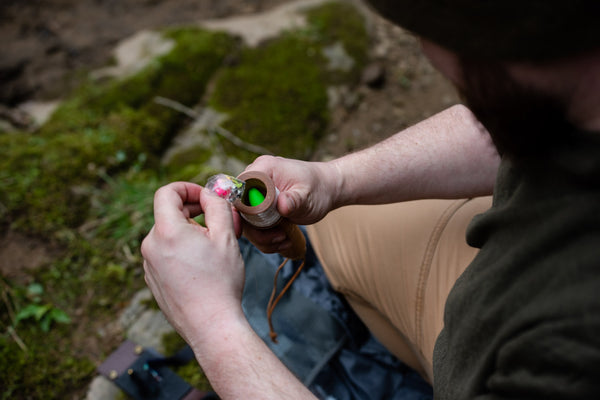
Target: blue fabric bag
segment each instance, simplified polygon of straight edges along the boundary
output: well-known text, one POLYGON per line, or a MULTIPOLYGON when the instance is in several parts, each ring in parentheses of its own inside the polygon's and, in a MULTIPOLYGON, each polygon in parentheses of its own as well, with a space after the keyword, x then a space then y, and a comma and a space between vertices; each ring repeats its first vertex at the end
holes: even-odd
MULTIPOLYGON (((242 306, 251 326, 280 360, 320 399, 335 400, 428 400, 433 398, 431 387, 419 375, 388 352, 369 332, 343 298, 332 289, 327 280, 321 265, 308 241, 305 268, 273 311, 272 322, 277 335, 278 344, 273 343, 270 338, 266 310, 273 286, 275 271, 285 258, 277 254, 263 254, 243 237, 239 242, 246 269, 246 278, 242 306)), ((299 266, 299 261, 288 262, 281 272, 278 281, 278 292, 299 266)))

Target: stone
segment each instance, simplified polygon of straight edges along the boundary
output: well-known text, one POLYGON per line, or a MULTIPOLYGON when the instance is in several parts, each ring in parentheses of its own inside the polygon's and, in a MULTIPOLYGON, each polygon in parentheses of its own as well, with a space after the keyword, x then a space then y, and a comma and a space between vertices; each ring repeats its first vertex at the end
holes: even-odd
POLYGON ((326 2, 326 0, 298 0, 281 5, 265 12, 249 15, 240 16, 223 19, 208 20, 201 23, 202 27, 213 30, 223 30, 229 33, 240 36, 248 46, 254 47, 263 41, 270 38, 275 37, 283 31, 304 26, 307 23, 302 13, 304 9, 316 6, 326 2))
POLYGON ((322 51, 324 56, 328 62, 327 68, 332 71, 341 71, 345 72, 350 71, 353 67, 355 63, 354 59, 349 56, 341 42, 337 42, 330 46, 325 47, 322 51))
POLYGON ((109 380, 103 376, 99 375, 92 380, 85 398, 85 400, 110 400, 120 398, 121 394, 121 390, 113 383, 109 380))
POLYGON ((368 86, 372 88, 381 88, 385 83, 385 70, 384 66, 380 63, 375 62, 368 65, 363 71, 361 78, 361 83, 368 86))
POLYGON ((107 77, 120 78, 128 77, 140 71, 153 60, 157 57, 166 54, 172 50, 175 44, 174 41, 166 38, 161 34, 157 32, 146 30, 141 30, 130 37, 119 43, 114 52, 114 57, 116 61, 116 65, 100 69, 92 72, 92 78, 98 79, 107 77))
POLYGON ((130 327, 127 331, 127 338, 132 341, 144 347, 150 347, 160 352, 164 352, 162 341, 162 339, 165 334, 172 333, 174 330, 160 310, 145 310, 135 322, 130 327))

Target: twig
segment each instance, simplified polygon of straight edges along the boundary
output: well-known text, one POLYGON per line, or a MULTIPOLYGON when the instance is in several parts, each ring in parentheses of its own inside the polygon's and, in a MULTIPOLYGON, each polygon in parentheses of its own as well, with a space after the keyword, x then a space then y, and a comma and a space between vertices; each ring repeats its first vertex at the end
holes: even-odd
POLYGON ((9 326, 7 331, 13 339, 21 349, 22 351, 27 352, 28 350, 27 346, 25 344, 22 340, 18 335, 12 326, 9 326))
POLYGON ((15 314, 9 296, 9 291, 12 291, 11 290, 7 283, 2 279, 0 279, 0 283, 2 284, 2 290, 1 292, 2 296, 2 300, 4 301, 7 311, 9 318, 11 321, 15 321, 15 314))
MULTIPOLYGON (((15 324, 16 317, 9 296, 10 287, 8 285, 4 280, 0 280, 2 284, 2 298, 6 306, 7 311, 9 315, 9 319, 11 320, 11 323, 15 324)), ((15 331, 13 326, 8 326, 7 331, 8 333, 17 344, 24 352, 29 351, 27 347, 15 331)))
POLYGON ((180 103, 170 99, 161 96, 157 96, 153 99, 155 103, 168 107, 174 110, 184 114, 194 119, 198 119, 200 116, 196 111, 180 103))
MULTIPOLYGON (((263 147, 246 142, 221 126, 217 125, 209 130, 219 135, 233 143, 236 146, 251 152, 258 154, 274 155, 269 150, 263 147)), ((154 100, 155 103, 165 106, 184 114, 193 119, 196 120, 200 118, 200 114, 194 110, 180 103, 170 99, 159 96, 155 96, 154 100)))
POLYGON ((124 244, 122 248, 124 254, 126 259, 130 262, 137 262, 138 260, 133 254, 130 248, 127 244, 124 244))
POLYGON ((273 155, 273 153, 266 149, 260 146, 245 142, 241 140, 241 139, 222 127, 217 125, 212 130, 216 133, 227 139, 235 145, 242 148, 254 153, 260 154, 264 154, 273 155))

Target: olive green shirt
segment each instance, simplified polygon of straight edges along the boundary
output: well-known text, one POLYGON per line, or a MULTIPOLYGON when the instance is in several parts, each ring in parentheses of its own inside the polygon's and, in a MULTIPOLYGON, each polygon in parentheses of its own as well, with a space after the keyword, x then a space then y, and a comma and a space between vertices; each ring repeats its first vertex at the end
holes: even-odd
POLYGON ((494 193, 493 208, 474 218, 466 234, 469 244, 481 249, 472 263, 457 281, 447 300, 444 321, 445 327, 437 340, 434 352, 434 392, 437 399, 600 399, 600 142, 596 139, 600 134, 582 134, 578 139, 553 150, 546 156, 518 162, 503 159, 494 193))

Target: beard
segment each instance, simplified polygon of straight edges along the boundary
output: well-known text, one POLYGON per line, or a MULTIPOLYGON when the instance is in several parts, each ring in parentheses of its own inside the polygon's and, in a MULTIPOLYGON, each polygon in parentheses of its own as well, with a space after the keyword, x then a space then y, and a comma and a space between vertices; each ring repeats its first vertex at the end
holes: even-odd
POLYGON ((501 64, 463 58, 461 62, 463 74, 463 84, 457 89, 467 105, 483 125, 487 128, 500 155, 517 160, 536 158, 544 158, 553 153, 569 141, 569 135, 577 130, 568 120, 565 106, 550 95, 539 90, 516 81, 501 64))

